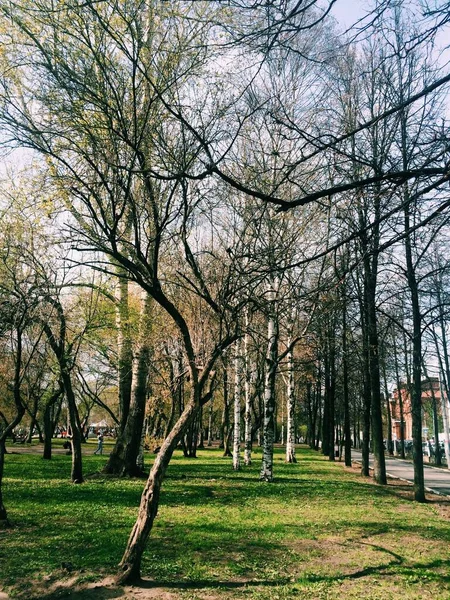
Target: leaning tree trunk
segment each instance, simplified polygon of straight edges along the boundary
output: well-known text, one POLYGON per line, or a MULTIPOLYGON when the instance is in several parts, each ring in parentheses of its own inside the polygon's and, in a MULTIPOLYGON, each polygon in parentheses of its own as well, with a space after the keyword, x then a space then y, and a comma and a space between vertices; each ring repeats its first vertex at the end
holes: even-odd
POLYGON ((139 340, 133 363, 133 369, 131 401, 124 429, 119 435, 114 448, 104 469, 105 473, 123 476, 140 476, 142 472, 137 463, 145 414, 145 409, 147 393, 147 382, 149 370, 150 354, 151 312, 152 300, 149 294, 145 293, 142 302, 139 329, 139 340))
POLYGON ((151 469, 147 482, 142 495, 137 519, 131 533, 123 556, 120 565, 121 570, 116 581, 120 584, 129 583, 140 579, 141 559, 158 510, 161 486, 173 452, 185 429, 195 416, 199 406, 199 400, 195 388, 191 393, 191 399, 172 430, 164 441, 151 469))
POLYGON ((262 464, 260 474, 260 479, 269 482, 273 481, 273 461, 274 439, 275 388, 275 382, 278 359, 278 326, 275 311, 271 305, 268 320, 268 343, 266 359, 264 400, 263 415, 263 441, 262 464))

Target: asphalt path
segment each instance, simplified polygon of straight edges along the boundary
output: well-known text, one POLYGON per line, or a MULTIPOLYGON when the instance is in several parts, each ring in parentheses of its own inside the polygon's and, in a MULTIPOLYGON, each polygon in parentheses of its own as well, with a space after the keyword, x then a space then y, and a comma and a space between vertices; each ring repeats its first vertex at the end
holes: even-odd
MULTIPOLYGON (((424 474, 425 484, 427 491, 443 495, 450 496, 450 471, 446 468, 438 468, 424 464, 424 474)), ((388 475, 397 478, 413 483, 414 477, 413 465, 411 461, 404 460, 386 455, 386 470, 388 475)), ((361 452, 352 449, 352 461, 361 462, 362 458, 361 452)), ((369 466, 373 467, 373 455, 369 456, 369 466)))

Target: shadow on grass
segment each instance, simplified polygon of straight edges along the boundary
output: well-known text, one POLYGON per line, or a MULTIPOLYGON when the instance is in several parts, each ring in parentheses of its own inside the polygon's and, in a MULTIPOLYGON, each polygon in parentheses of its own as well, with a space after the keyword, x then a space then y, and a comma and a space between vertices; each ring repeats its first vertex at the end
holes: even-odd
POLYGON ((309 573, 297 581, 304 583, 317 583, 321 582, 332 583, 347 580, 361 579, 365 577, 376 576, 390 576, 401 575, 402 577, 413 578, 419 580, 424 577, 429 580, 432 579, 442 584, 446 583, 450 583, 450 576, 449 574, 450 560, 435 560, 428 563, 416 563, 404 564, 403 558, 391 552, 384 548, 378 547, 372 545, 373 548, 394 555, 394 560, 390 562, 374 566, 369 566, 354 572, 346 574, 326 575, 309 573), (439 568, 445 570, 447 574, 439 573, 434 573, 430 570, 439 568))
MULTIPOLYGON (((164 590, 164 592, 171 590, 191 590, 212 589, 225 591, 229 591, 254 587, 275 587, 288 584, 289 580, 286 577, 275 581, 259 580, 247 580, 237 581, 233 580, 225 581, 210 579, 203 579, 183 581, 163 581, 143 579, 139 582, 134 584, 131 589, 132 596, 125 596, 132 598, 135 594, 139 595, 140 590, 164 590)), ((128 592, 121 587, 99 584, 92 587, 83 586, 78 584, 71 586, 58 587, 53 591, 47 594, 41 592, 37 595, 28 596, 28 600, 64 600, 68 598, 71 600, 84 600, 88 598, 91 600, 107 600, 124 596, 128 592)))
POLYGON ((70 600, 106 600, 123 597, 123 590, 120 588, 114 588, 100 585, 93 588, 82 588, 78 586, 72 588, 70 587, 59 588, 48 594, 43 595, 40 593, 37 595, 28 596, 28 600, 64 600, 70 598, 70 600))
MULTIPOLYGON (((177 589, 254 587, 284 585, 289 582, 283 577, 299 567, 301 552, 289 554, 285 540, 319 540, 325 544, 324 536, 343 536, 370 545, 370 537, 386 534, 399 539, 422 535, 421 548, 430 540, 442 541, 445 548, 450 541, 450 528, 447 521, 427 521, 421 512, 414 520, 404 502, 405 520, 390 509, 392 496, 398 495, 396 486, 378 487, 359 478, 338 474, 336 466, 319 455, 303 455, 297 465, 276 464, 278 476, 274 484, 259 483, 257 458, 250 468, 235 474, 225 460, 203 451, 210 459, 206 464, 177 456, 171 464, 161 497, 162 518, 157 520, 143 562, 143 575, 157 579, 143 584, 177 589), (359 504, 377 512, 360 515, 359 504), (213 569, 221 581, 215 581, 213 569), (269 580, 264 580, 266 573, 271 575, 269 580), (322 511, 315 514, 315 505, 322 511)), ((21 508, 13 514, 21 520, 15 536, 0 538, 0 562, 3 557, 2 544, 8 542, 8 554, 20 558, 8 564, 8 580, 30 577, 30 573, 58 569, 62 557, 74 563, 76 570, 114 569, 135 518, 143 485, 141 480, 94 477, 83 486, 74 486, 62 479, 67 471, 69 457, 57 457, 52 465, 32 456, 27 459, 15 456, 8 466, 8 491, 21 508)), ((428 565, 404 565, 401 556, 392 553, 382 566, 369 566, 347 575, 305 574, 305 581, 331 581, 342 579, 355 579, 378 574, 417 576, 413 569, 445 568, 449 562, 436 560, 428 565)), ((100 588, 72 587, 70 598, 77 600, 88 597, 99 600, 119 597, 118 589, 100 584, 100 588)), ((70 597, 61 587, 57 596, 46 589, 44 599, 70 597)), ((100 468, 102 461, 94 457, 84 463, 87 469, 100 468)), ((449 581, 438 573, 431 573, 431 579, 449 581)), ((379 552, 390 552, 380 547, 379 552)))
MULTIPOLYGON (((241 580, 231 580, 197 579, 177 581, 152 580, 144 579, 132 586, 132 594, 139 594, 139 590, 160 590, 166 592, 170 590, 219 590, 223 592, 249 588, 274 588, 291 584, 300 583, 304 585, 320 583, 326 583, 331 584, 348 580, 354 580, 372 576, 382 576, 386 577, 400 575, 419 580, 424 574, 427 579, 433 579, 442 584, 450 584, 450 574, 432 573, 432 569, 441 569, 449 573, 450 569, 450 560, 436 560, 426 563, 412 563, 405 565, 402 556, 383 547, 371 544, 366 544, 375 550, 389 555, 394 560, 377 566, 369 566, 348 574, 325 575, 309 573, 293 582, 291 578, 281 577, 274 580, 249 579, 241 580)), ((72 600, 82 600, 88 598, 92 600, 107 600, 124 596, 125 592, 123 588, 99 584, 90 588, 78 586, 59 588, 47 595, 29 596, 30 600, 64 600, 68 597, 72 600)))

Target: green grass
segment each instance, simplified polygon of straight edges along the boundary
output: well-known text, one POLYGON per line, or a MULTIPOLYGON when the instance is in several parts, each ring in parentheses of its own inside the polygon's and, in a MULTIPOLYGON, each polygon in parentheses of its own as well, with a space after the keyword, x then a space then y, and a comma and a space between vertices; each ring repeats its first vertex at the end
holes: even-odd
MULTIPOLYGON (((339 464, 331 463, 306 448, 299 450, 298 465, 285 465, 281 451, 277 451, 275 466, 276 481, 272 484, 258 482, 260 454, 256 454, 253 465, 234 474, 229 459, 224 459, 218 450, 200 451, 198 459, 186 459, 177 451, 169 468, 162 495, 160 509, 143 561, 142 574, 181 598, 248 598, 253 600, 326 599, 450 599, 450 506, 444 501, 417 505, 402 485, 379 487, 339 464)), ((69 482, 70 456, 57 455, 50 461, 43 461, 39 455, 9 454, 5 460, 4 500, 14 528, 0 531, 0 583, 10 594, 30 598, 30 583, 53 581, 69 576, 62 563, 83 582, 115 572, 137 512, 143 481, 110 479, 96 475, 77 487, 69 482)), ((84 460, 85 473, 96 473, 106 461, 106 457, 88 455, 84 460)))

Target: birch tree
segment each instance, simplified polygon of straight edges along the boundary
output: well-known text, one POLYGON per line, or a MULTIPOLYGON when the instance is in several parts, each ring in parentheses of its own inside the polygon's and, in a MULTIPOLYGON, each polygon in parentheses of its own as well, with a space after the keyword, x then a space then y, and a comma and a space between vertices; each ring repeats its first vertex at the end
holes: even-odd
POLYGON ((242 370, 242 361, 240 341, 236 341, 234 348, 235 355, 234 358, 234 401, 233 424, 233 470, 240 470, 241 466, 241 453, 240 449, 241 427, 241 395, 242 379, 243 375, 242 370))

